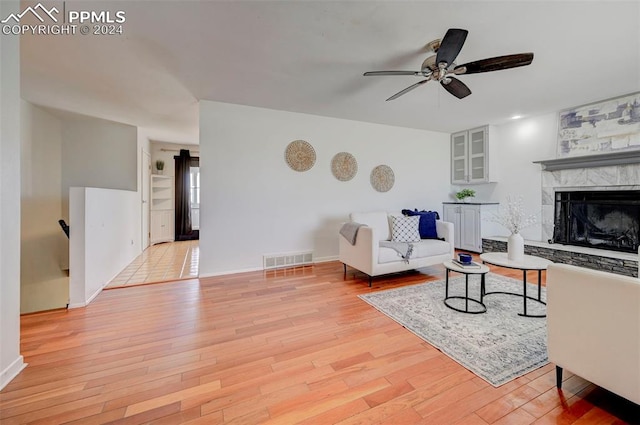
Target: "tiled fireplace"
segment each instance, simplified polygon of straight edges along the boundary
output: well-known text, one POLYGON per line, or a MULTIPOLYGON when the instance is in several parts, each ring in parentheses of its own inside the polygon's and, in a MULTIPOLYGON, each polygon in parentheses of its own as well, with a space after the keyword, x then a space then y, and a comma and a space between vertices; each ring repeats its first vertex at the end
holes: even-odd
POLYGON ((553 235, 554 212, 556 191, 603 191, 640 190, 640 163, 623 165, 587 168, 580 168, 564 169, 542 172, 542 211, 543 219, 542 236, 544 240, 552 239, 553 235))
MULTIPOLYGON (((640 151, 632 151, 609 154, 544 162, 541 181, 542 187, 542 233, 543 241, 552 240, 554 235, 554 211, 558 192, 581 191, 640 191, 640 151)), ((543 246, 534 249, 546 250, 556 248, 556 257, 569 260, 563 262, 630 275, 637 276, 637 268, 638 254, 620 252, 569 245, 547 244, 543 242, 543 246)))
MULTIPOLYGON (((543 166, 541 182, 542 188, 542 242, 525 241, 525 254, 540 256, 553 261, 638 277, 638 253, 622 252, 546 242, 552 240, 554 235, 554 215, 557 192, 582 191, 640 191, 640 150, 615 153, 536 162, 543 166)), ((484 238, 483 243, 483 251, 506 251, 506 238, 484 238)))

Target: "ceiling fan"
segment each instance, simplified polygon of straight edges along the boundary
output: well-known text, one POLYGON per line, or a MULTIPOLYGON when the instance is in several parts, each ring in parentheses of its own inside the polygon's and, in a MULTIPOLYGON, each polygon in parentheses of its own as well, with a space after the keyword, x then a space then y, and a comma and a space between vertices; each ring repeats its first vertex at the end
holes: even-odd
POLYGON ((435 40, 427 44, 427 48, 437 54, 428 57, 424 60, 420 71, 379 71, 365 72, 363 76, 375 76, 396 75, 425 77, 425 79, 414 84, 389 97, 387 101, 393 100, 399 97, 431 80, 437 81, 450 93, 460 99, 471 94, 471 90, 461 81, 453 76, 494 71, 524 66, 531 64, 533 59, 534 53, 524 53, 501 56, 479 60, 460 65, 456 65, 454 61, 463 47, 468 31, 463 29, 450 28, 442 40, 435 40))

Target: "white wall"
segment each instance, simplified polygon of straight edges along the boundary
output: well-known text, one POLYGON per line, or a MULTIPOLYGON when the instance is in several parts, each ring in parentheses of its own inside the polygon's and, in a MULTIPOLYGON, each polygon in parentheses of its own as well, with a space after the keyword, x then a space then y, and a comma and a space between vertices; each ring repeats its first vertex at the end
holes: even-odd
POLYGON ((138 168, 138 141, 137 128, 133 126, 85 116, 65 116, 63 123, 62 167, 62 183, 61 190, 63 201, 63 215, 67 217, 69 187, 96 187, 136 191, 139 177, 138 168))
MULTIPOLYGON (((514 121, 493 128, 490 137, 490 143, 497 145, 489 161, 497 161, 499 179, 498 183, 471 186, 476 192, 476 199, 483 200, 491 200, 505 203, 507 196, 515 197, 522 196, 525 209, 527 213, 536 214, 538 218, 538 224, 522 230, 523 238, 530 240, 541 240, 542 236, 541 219, 542 221, 541 166, 532 161, 556 158, 557 120, 557 114, 553 113, 514 121)), ((497 226, 502 231, 499 235, 508 236, 510 231, 497 226)))
MULTIPOLYGON (((20 69, 19 37, 2 35, 0 39, 0 89, 2 94, 0 100, 0 390, 25 367, 20 351, 20 319, 19 315, 20 297, 20 147, 20 69)), ((19 1, 0 1, 0 16, 7 16, 11 13, 19 12, 19 1)))
POLYGON ((111 280, 139 254, 140 248, 136 242, 139 238, 139 221, 140 201, 138 192, 84 187, 70 189, 70 219, 73 224, 70 233, 70 308, 81 307, 89 303, 102 289, 111 280))
POLYGON ((338 228, 351 211, 398 210, 405 208, 426 208, 441 211, 441 202, 449 197, 449 134, 433 132, 206 101, 200 102, 201 225, 200 250, 200 276, 262 268, 262 254, 313 250, 316 261, 338 258, 338 228), (289 168, 284 159, 285 147, 296 138, 306 140, 314 146, 317 156, 315 166, 307 172, 297 172, 289 168), (358 173, 353 180, 346 182, 337 181, 330 172, 330 161, 335 154, 342 151, 352 152, 358 162, 358 173), (395 185, 389 192, 379 193, 372 188, 369 181, 371 169, 380 164, 388 164, 395 172, 395 185))
POLYGON ((60 119, 43 109, 22 100, 21 105, 21 140, 22 144, 21 169, 21 313, 26 313, 66 307, 69 298, 68 259, 68 241, 57 221, 62 218, 61 177, 62 124, 60 119))

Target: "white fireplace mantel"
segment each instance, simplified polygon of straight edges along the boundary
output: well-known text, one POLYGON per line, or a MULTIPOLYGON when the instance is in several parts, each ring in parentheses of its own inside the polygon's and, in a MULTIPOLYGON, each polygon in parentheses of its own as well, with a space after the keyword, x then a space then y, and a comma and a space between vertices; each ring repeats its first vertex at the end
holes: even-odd
POLYGON ((544 171, 553 171, 566 169, 587 168, 610 166, 616 166, 640 163, 640 150, 628 150, 594 155, 578 156, 547 160, 532 161, 541 165, 544 171))

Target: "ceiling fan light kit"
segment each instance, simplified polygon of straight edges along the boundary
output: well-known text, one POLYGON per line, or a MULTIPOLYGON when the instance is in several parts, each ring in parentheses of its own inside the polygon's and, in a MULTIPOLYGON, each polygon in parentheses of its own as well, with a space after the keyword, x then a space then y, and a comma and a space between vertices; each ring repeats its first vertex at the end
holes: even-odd
POLYGON ((425 79, 406 88, 386 99, 388 101, 393 100, 429 81, 433 80, 438 82, 451 94, 460 99, 464 98, 471 94, 471 90, 461 81, 453 76, 495 71, 530 65, 533 59, 534 53, 522 53, 483 59, 456 66, 454 61, 460 52, 466 40, 469 31, 462 29, 450 28, 446 33, 442 40, 438 39, 427 43, 426 48, 437 54, 427 57, 423 62, 420 71, 375 71, 365 72, 363 76, 383 76, 394 75, 423 77, 425 79))

